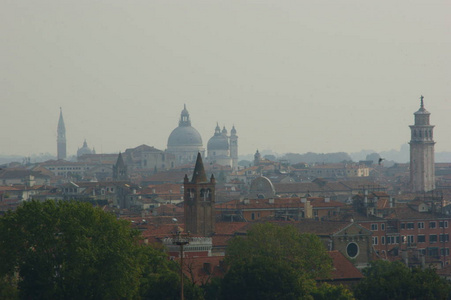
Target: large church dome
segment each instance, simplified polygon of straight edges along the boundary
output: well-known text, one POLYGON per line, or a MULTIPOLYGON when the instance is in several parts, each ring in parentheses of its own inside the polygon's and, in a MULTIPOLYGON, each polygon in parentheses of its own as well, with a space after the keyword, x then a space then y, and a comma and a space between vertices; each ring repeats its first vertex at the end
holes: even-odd
POLYGON ((178 165, 185 164, 193 163, 195 160, 198 154, 204 155, 205 150, 202 146, 202 140, 201 136, 197 130, 191 126, 191 122, 189 116, 189 114, 185 106, 181 113, 181 117, 179 122, 179 126, 172 131, 168 139, 167 152, 175 155, 176 161, 178 165))
POLYGON ((202 146, 202 139, 199 133, 196 129, 191 126, 179 126, 173 130, 168 139, 168 147, 191 146, 202 146))
POLYGON ((202 147, 202 139, 199 133, 196 129, 192 127, 188 112, 185 105, 181 113, 181 117, 179 122, 179 126, 173 130, 168 139, 168 148, 174 147, 193 146, 198 146, 202 147))
MULTIPOLYGON (((209 151, 214 150, 229 150, 229 143, 227 135, 227 134, 226 130, 225 133, 221 133, 219 126, 217 125, 216 127, 214 136, 210 138, 209 142, 208 140, 207 148, 209 151)), ((226 129, 224 128, 223 132, 226 129)))

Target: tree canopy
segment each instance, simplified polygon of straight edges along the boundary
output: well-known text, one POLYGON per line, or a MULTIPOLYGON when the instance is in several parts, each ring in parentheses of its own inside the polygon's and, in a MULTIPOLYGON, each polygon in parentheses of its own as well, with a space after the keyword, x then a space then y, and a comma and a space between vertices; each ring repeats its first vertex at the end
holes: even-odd
POLYGON ((431 269, 424 269, 418 268, 410 269, 400 262, 379 261, 372 261, 369 267, 363 270, 365 278, 361 280, 354 290, 355 297, 362 300, 369 299, 446 299, 449 297, 451 289, 450 284, 436 274, 435 270, 431 269))
POLYGON ((293 268, 308 275, 312 278, 322 277, 326 277, 329 273, 332 267, 332 261, 320 239, 315 234, 302 234, 294 227, 289 225, 285 226, 281 226, 270 223, 261 223, 253 226, 247 233, 245 237, 238 236, 231 240, 228 245, 226 255, 226 260, 229 266, 251 262, 260 258, 273 260, 277 262, 289 264, 293 268))
POLYGON ((223 299, 302 299, 310 297, 312 292, 316 291, 315 279, 319 277, 326 277, 331 269, 331 259, 322 243, 317 236, 310 234, 300 234, 297 229, 291 226, 280 226, 269 223, 254 224, 245 237, 236 237, 231 240, 226 251, 226 261, 229 266, 229 270, 222 281, 220 294, 223 299))
POLYGON ((98 299, 131 298, 138 294, 138 280, 141 272, 138 239, 138 233, 131 229, 128 222, 119 220, 114 216, 94 208, 89 203, 47 201, 42 203, 35 201, 25 203, 13 212, 8 212, 0 221, 0 275, 12 278, 17 271, 18 277, 18 287, 22 298, 39 299, 98 299))

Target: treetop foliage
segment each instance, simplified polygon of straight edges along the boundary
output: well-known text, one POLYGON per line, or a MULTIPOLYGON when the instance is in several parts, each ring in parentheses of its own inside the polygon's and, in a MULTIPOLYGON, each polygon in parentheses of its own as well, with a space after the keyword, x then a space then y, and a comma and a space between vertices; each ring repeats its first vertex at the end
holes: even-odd
POLYGON ((294 226, 281 226, 270 223, 261 223, 255 225, 250 229, 245 237, 235 237, 228 243, 226 261, 231 266, 239 264, 250 263, 258 259, 270 259, 281 263, 285 263, 293 268, 314 278, 323 277, 327 277, 332 267, 332 261, 320 239, 315 234, 301 234, 294 226))
POLYGON ((401 300, 408 299, 446 299, 450 296, 451 288, 450 284, 436 274, 435 270, 431 269, 424 269, 418 268, 410 269, 400 262, 391 262, 379 260, 371 262, 370 267, 363 270, 365 278, 361 280, 354 290, 355 298, 364 300, 368 299, 397 299, 401 300))

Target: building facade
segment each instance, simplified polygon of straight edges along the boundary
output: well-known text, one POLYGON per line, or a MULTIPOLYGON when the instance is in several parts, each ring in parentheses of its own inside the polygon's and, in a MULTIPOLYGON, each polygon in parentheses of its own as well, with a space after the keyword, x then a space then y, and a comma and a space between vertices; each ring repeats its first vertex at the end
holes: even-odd
POLYGON ((410 126, 411 131, 410 152, 410 180, 411 190, 414 192, 427 192, 435 189, 435 177, 434 154, 434 147, 435 143, 433 139, 433 132, 434 126, 430 124, 430 114, 424 107, 423 96, 421 96, 421 104, 419 110, 414 113, 415 119, 415 124, 410 126))

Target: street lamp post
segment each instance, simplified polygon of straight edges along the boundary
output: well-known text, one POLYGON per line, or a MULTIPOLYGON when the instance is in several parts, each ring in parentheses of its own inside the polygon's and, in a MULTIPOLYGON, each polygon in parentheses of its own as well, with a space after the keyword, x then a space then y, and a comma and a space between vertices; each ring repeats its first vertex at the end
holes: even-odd
POLYGON ((184 257, 183 249, 185 245, 189 244, 189 233, 185 234, 182 234, 181 231, 177 231, 177 232, 173 240, 173 244, 179 246, 180 248, 180 273, 181 285, 180 290, 181 296, 180 300, 184 300, 184 286, 183 265, 183 255, 184 257))

